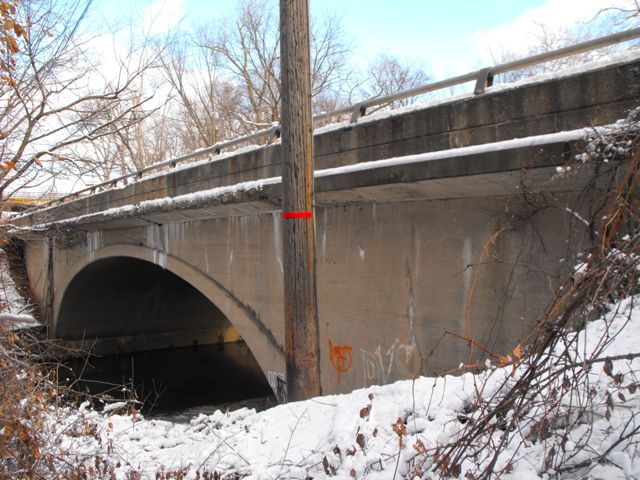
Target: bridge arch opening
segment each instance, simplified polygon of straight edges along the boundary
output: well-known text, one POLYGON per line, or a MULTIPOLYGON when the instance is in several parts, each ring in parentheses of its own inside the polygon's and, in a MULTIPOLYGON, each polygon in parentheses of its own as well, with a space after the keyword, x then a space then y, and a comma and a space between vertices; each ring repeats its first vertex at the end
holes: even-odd
POLYGON ((80 270, 68 284, 60 304, 55 330, 57 338, 73 342, 94 343, 89 368, 80 360, 70 361, 69 366, 79 375, 82 370, 82 386, 94 392, 108 391, 122 397, 122 386, 135 391, 138 398, 145 399, 146 406, 162 412, 257 398, 268 404, 274 401, 271 388, 255 358, 235 327, 218 307, 187 281, 151 262, 126 256, 97 259, 80 270))

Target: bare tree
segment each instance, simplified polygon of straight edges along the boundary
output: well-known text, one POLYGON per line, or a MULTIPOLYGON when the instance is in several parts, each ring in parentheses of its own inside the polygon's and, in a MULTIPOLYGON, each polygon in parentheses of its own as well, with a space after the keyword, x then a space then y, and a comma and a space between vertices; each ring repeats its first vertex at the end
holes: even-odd
POLYGON ((279 45, 277 19, 271 6, 262 0, 243 0, 240 4, 239 11, 236 18, 226 20, 222 27, 212 35, 211 30, 201 32, 203 44, 213 52, 214 60, 229 81, 234 82, 242 95, 242 102, 238 107, 237 114, 245 130, 265 127, 280 119, 279 64, 279 45))
MULTIPOLYGON (((228 18, 215 30, 202 28, 197 34, 196 42, 211 51, 213 64, 217 68, 219 85, 226 86, 230 85, 238 95, 234 113, 237 123, 233 124, 234 134, 240 134, 270 125, 280 120, 280 45, 277 16, 272 2, 264 0, 241 0, 237 13, 234 17, 228 18)), ((339 98, 338 91, 342 88, 341 84, 348 72, 347 61, 350 45, 336 17, 328 17, 312 23, 311 42, 311 55, 312 97, 326 103, 330 97, 335 102, 339 98)))
MULTIPOLYGON (((426 84, 429 80, 427 73, 418 65, 403 61, 393 55, 382 54, 375 57, 365 70, 362 81, 354 89, 355 96, 360 99, 372 98, 400 92, 426 84)), ((395 108, 405 106, 415 102, 417 97, 411 97, 382 105, 372 110, 373 111, 390 107, 395 108)))
POLYGON ((352 42, 347 40, 339 18, 335 16, 329 16, 320 20, 312 21, 311 42, 311 51, 312 105, 314 113, 332 110, 346 103, 348 98, 348 86, 352 81, 355 72, 349 65, 350 53, 353 47, 352 42))
POLYGON ((129 63, 120 63, 110 70, 111 77, 101 75, 97 62, 91 60, 90 46, 94 38, 81 30, 92 1, 40 0, 21 3, 16 12, 17 20, 25 29, 18 42, 18 50, 14 51, 15 66, 8 74, 7 81, 0 84, 0 97, 3 101, 0 110, 0 129, 4 137, 0 146, 0 193, 4 199, 24 187, 51 188, 57 179, 70 175, 80 175, 95 168, 95 164, 81 155, 90 151, 82 145, 106 137, 116 135, 119 131, 140 121, 146 114, 141 114, 141 108, 151 97, 137 95, 135 86, 149 65, 148 59, 130 52, 129 63))
MULTIPOLYGON (((616 8, 604 8, 588 22, 579 22, 572 25, 560 27, 550 27, 542 22, 532 22, 531 27, 531 32, 534 39, 533 45, 523 51, 514 51, 508 46, 500 45, 488 51, 494 64, 500 64, 562 48, 597 37, 610 34, 633 23, 637 15, 637 9, 624 10, 616 8)), ((624 47, 619 45, 592 50, 581 54, 569 56, 543 63, 539 65, 501 74, 497 80, 503 82, 513 82, 530 76, 558 71, 574 65, 604 58, 616 52, 622 51, 624 47)))
POLYGON ((632 0, 624 6, 604 6, 597 16, 608 17, 611 21, 610 23, 614 24, 620 27, 631 27, 638 26, 638 22, 640 21, 640 0, 632 0))
POLYGON ((171 108, 174 117, 173 128, 177 132, 184 151, 212 145, 221 140, 233 136, 239 123, 237 108, 242 103, 241 94, 233 85, 220 79, 213 51, 205 46, 195 44, 190 38, 183 36, 172 40, 162 56, 163 74, 171 88, 174 96, 171 108))
POLYGON ((24 36, 25 32, 24 28, 16 19, 16 0, 10 0, 0 3, 0 80, 6 83, 10 81, 9 73, 15 69, 15 54, 19 52, 18 42, 20 38, 24 36))
POLYGON ((168 106, 165 100, 157 107, 143 108, 148 99, 141 85, 137 90, 131 92, 131 98, 102 113, 100 121, 115 121, 112 134, 95 138, 87 144, 78 146, 88 152, 88 160, 84 160, 85 172, 91 172, 89 179, 93 180, 98 179, 105 180, 124 174, 138 171, 146 166, 162 161, 180 150, 176 147, 175 137, 171 125, 172 119, 166 115, 168 106))

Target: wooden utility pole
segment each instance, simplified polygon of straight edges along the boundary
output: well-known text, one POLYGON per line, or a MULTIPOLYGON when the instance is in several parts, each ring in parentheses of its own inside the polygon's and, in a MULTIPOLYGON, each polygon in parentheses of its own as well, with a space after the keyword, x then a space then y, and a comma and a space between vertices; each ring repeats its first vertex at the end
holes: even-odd
POLYGON ((321 394, 320 380, 318 324, 315 263, 315 237, 313 213, 314 206, 312 114, 311 107, 310 45, 308 0, 280 0, 281 82, 282 113, 281 119, 283 218, 284 295, 286 350, 286 375, 288 401, 303 400, 321 394))

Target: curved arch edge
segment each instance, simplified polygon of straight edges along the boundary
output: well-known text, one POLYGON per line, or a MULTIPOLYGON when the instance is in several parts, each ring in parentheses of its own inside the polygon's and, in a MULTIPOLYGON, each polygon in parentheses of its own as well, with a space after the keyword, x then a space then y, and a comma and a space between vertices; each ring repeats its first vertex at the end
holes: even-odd
POLYGON ((255 357, 266 376, 275 371, 284 371, 284 348, 272 332, 261 320, 257 312, 239 299, 219 282, 197 268, 170 254, 142 246, 126 244, 114 244, 94 250, 87 256, 77 262, 68 269, 68 273, 62 282, 63 288, 55 297, 54 310, 53 335, 54 337, 63 300, 72 281, 86 267, 99 260, 115 257, 128 257, 149 262, 169 271, 184 280, 200 292, 213 304, 218 307, 239 332, 255 357))

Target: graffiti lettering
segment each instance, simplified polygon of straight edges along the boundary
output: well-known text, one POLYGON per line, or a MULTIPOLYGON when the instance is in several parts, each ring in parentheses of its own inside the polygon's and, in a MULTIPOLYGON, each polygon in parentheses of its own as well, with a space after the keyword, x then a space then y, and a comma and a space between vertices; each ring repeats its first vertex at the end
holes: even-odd
POLYGON ((268 371, 267 376, 267 380, 273 391, 279 403, 287 403, 287 393, 286 382, 284 374, 272 371, 268 371))
POLYGON ((373 351, 368 351, 361 348, 363 367, 364 386, 368 386, 375 383, 381 384, 385 384, 392 380, 414 375, 420 371, 420 357, 418 349, 414 342, 410 344, 401 344, 397 338, 394 343, 388 348, 384 354, 380 345, 373 351), (405 355, 400 355, 402 351, 405 355))

